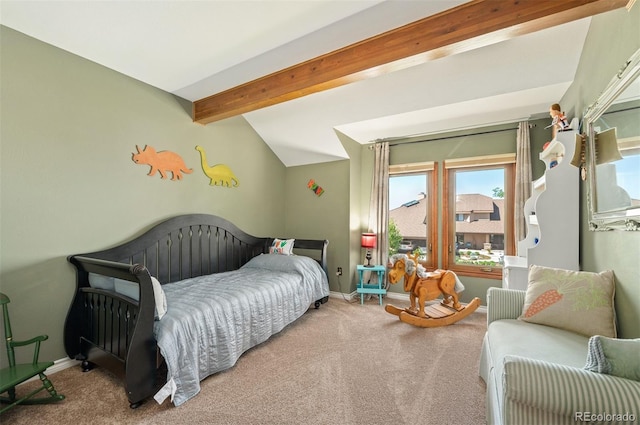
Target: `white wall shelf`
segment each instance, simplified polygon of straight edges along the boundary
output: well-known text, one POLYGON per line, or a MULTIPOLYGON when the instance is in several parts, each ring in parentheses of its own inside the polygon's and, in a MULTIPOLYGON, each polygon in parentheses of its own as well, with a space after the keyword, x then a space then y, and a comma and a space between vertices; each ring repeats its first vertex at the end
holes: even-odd
POLYGON ((527 228, 527 236, 517 244, 517 257, 506 256, 503 274, 503 286, 518 289, 526 289, 529 265, 536 265, 573 270, 579 270, 579 169, 571 165, 569 161, 564 159, 573 157, 576 133, 572 131, 558 132, 556 137, 538 157, 545 163, 545 174, 532 183, 532 196, 525 202, 524 211, 527 228))

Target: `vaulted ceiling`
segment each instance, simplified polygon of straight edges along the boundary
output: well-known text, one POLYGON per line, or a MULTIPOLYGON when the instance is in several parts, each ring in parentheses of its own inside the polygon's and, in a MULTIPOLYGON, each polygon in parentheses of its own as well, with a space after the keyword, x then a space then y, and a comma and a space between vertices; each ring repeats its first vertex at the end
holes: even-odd
POLYGON ((287 167, 348 158, 336 131, 364 144, 375 139, 433 133, 521 120, 544 112, 561 98, 573 80, 591 18, 587 16, 625 6, 625 0, 476 0, 471 2, 443 0, 280 1, 276 0, 150 1, 0 1, 1 24, 194 102, 194 119, 204 124, 241 113, 287 167))

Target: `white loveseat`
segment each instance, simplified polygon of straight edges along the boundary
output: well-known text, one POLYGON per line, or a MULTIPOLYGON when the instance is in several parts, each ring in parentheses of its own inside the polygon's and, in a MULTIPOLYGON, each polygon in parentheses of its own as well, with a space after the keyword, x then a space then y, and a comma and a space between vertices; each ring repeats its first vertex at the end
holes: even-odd
POLYGON ((516 318, 522 315, 526 291, 490 288, 487 295, 487 331, 483 343, 479 374, 486 384, 487 424, 538 424, 615 423, 638 423, 640 415, 640 382, 584 369, 589 349, 589 337, 554 327, 525 322, 516 318))

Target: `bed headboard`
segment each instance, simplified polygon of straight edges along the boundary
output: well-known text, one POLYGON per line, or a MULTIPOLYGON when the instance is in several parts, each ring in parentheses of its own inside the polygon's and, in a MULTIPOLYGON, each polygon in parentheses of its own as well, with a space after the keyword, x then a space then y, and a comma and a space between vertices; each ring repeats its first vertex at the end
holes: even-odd
MULTIPOLYGON (((106 250, 69 257, 71 262, 74 257, 86 257, 128 264, 140 264, 146 267, 151 275, 156 277, 163 284, 197 276, 234 270, 238 269, 252 258, 267 251, 274 238, 266 237, 256 237, 248 234, 226 219, 217 216, 205 214, 188 214, 171 218, 157 224, 140 236, 123 244, 106 250)), ((293 249, 315 251, 318 255, 314 256, 327 272, 326 251, 328 241, 297 239, 293 249)))
MULTIPOLYGON (((295 239, 293 251, 295 254, 306 255, 316 259, 328 276, 327 261, 327 254, 328 240, 295 239)), ((269 238, 268 247, 273 242, 273 238, 269 238)), ((286 238, 278 238, 281 239, 288 239, 286 238)))

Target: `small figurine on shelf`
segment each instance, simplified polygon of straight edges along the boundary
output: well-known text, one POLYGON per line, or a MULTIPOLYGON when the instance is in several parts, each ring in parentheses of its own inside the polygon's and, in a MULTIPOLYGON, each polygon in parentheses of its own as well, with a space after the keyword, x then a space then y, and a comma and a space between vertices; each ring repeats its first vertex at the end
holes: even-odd
POLYGON ((550 115, 552 119, 552 124, 549 126, 552 127, 552 140, 555 139, 556 135, 558 131, 564 131, 569 129, 569 122, 561 110, 560 104, 555 104, 551 105, 550 110, 550 115))

